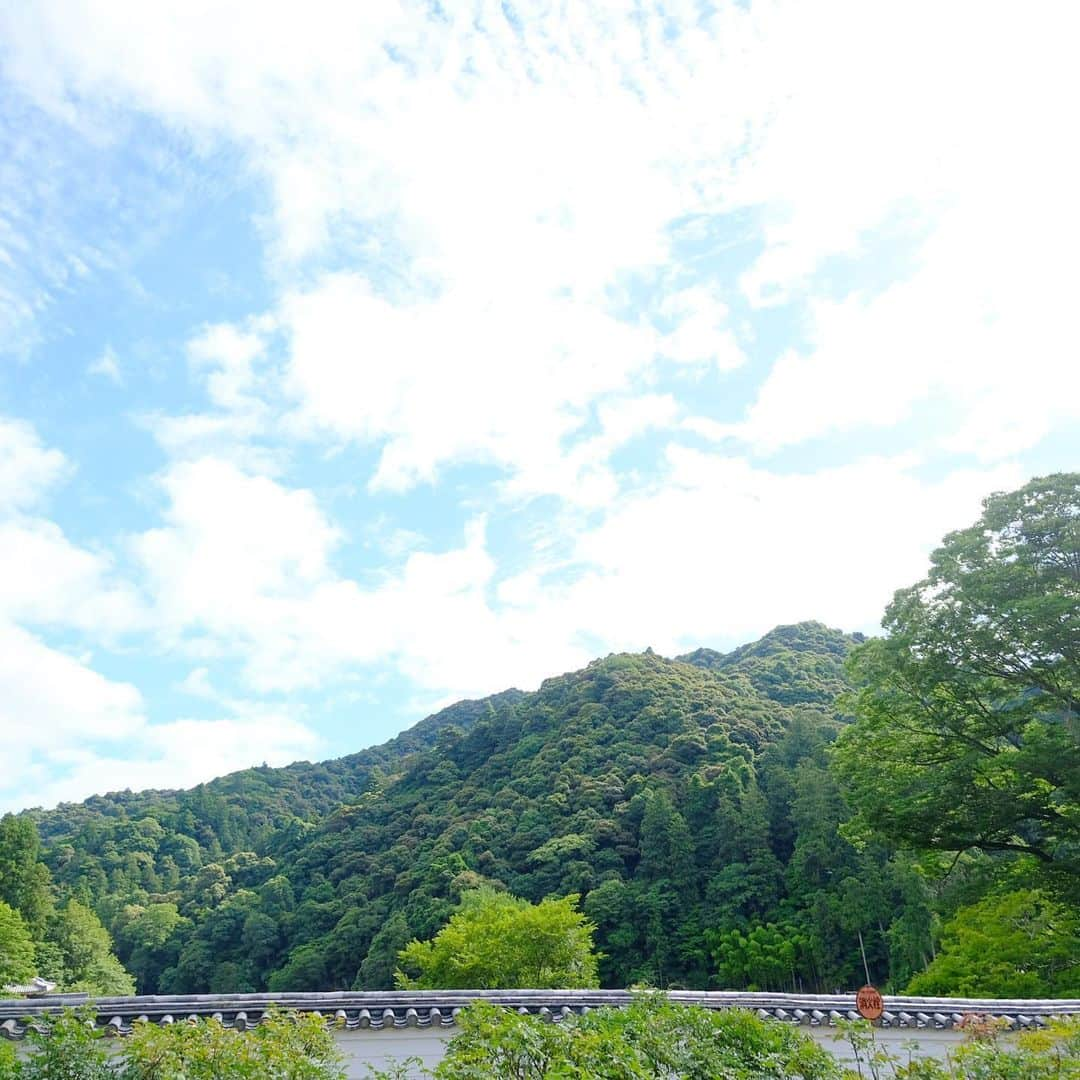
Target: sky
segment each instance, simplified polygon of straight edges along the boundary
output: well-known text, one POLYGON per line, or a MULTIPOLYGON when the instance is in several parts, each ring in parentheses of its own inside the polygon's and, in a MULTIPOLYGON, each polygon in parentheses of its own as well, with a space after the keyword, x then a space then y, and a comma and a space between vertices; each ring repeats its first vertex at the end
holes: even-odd
POLYGON ((0 0, 0 809, 53 804, 108 790, 186 786, 247 765, 337 756, 383 740, 447 702, 539 682, 615 650, 729 648, 798 619, 873 633, 894 590, 918 580, 941 536, 976 519, 984 496, 1080 463, 1080 355, 1075 324, 1080 234, 1075 4, 986 0, 493 3, 0 0))

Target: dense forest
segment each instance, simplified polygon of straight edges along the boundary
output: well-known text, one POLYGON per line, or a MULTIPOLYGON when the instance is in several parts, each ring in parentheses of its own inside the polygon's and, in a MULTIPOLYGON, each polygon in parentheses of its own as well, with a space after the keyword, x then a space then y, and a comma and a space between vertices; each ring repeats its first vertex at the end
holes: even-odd
POLYGON ((702 649, 671 660, 652 653, 612 655, 544 683, 534 694, 514 691, 451 706, 382 746, 332 762, 246 770, 187 791, 114 794, 2 820, 0 896, 33 933, 38 973, 75 985, 60 949, 63 919, 90 919, 143 993, 390 987, 404 946, 437 933, 465 897, 481 886, 533 901, 572 894, 595 927, 602 985, 831 991, 865 982, 929 992, 1080 993, 1077 873, 1076 597, 1080 595, 1079 478, 1052 478, 1008 506, 992 500, 980 525, 946 539, 927 581, 898 595, 886 618, 887 638, 865 641, 813 622, 782 627, 728 654, 702 649), (36 881, 36 911, 3 868, 17 864, 36 881), (969 631, 995 617, 995 603, 1015 613, 981 638, 969 631), (1005 958, 997 974, 978 971, 992 953, 1005 958))
POLYGON ((247 770, 185 792, 115 794, 33 815, 56 888, 97 912, 113 935, 119 957, 145 992, 391 986, 398 951, 412 938, 433 935, 469 887, 492 882, 530 900, 577 892, 597 929, 605 984, 846 986, 861 973, 860 929, 876 976, 904 979, 929 956, 929 912, 911 920, 919 884, 910 867, 881 848, 857 849, 835 837, 846 812, 826 763, 826 750, 843 720, 833 705, 853 638, 809 622, 780 629, 727 657, 704 649, 674 661, 651 654, 609 656, 526 695, 514 692, 452 706, 382 747, 326 764, 247 770), (898 908, 912 928, 894 925, 898 908))

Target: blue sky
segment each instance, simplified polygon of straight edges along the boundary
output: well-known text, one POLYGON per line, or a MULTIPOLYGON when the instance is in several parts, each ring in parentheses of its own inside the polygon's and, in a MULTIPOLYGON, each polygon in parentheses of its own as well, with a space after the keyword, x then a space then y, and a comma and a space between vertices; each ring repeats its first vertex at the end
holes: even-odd
POLYGON ((974 519, 983 495, 1079 462, 1080 366, 1073 316, 1080 226, 1071 4, 893 3, 384 4, 124 3, 117 0, 0 0, 0 730, 0 808, 53 803, 107 789, 186 785, 247 764, 333 756, 382 740, 445 702, 538 682, 611 650, 726 648, 799 618, 872 632, 893 590, 916 579, 941 535, 974 519))

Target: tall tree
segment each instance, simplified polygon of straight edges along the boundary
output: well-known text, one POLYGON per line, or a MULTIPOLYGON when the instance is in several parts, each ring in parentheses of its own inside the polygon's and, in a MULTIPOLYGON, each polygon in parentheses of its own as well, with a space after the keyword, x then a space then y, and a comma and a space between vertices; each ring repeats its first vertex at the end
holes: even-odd
POLYGON ((50 918, 47 939, 37 953, 42 975, 56 982, 64 989, 79 990, 101 995, 120 995, 134 993, 134 981, 112 952, 112 941, 107 931, 93 911, 73 899, 50 918))
POLYGON ((0 991, 6 983, 25 981, 34 975, 34 945, 29 932, 19 912, 0 900, 0 991))
POLYGON ((963 908, 943 927, 940 951, 927 969, 914 977, 907 989, 909 993, 950 996, 1023 997, 1076 997, 1080 992, 1080 915, 1073 906, 1053 902, 1036 890, 1024 890, 991 895, 971 906, 963 908))
POLYGON ((0 900, 19 911, 32 933, 41 934, 52 907, 49 872, 40 859, 40 842, 36 827, 30 818, 7 813, 0 818, 0 900))
POLYGON ((592 945, 593 926, 576 910, 577 896, 546 900, 537 905, 487 888, 467 894, 447 925, 429 942, 412 941, 399 953, 402 967, 419 973, 414 977, 398 976, 403 987, 426 989, 463 988, 585 988, 598 986, 598 961, 592 945))
POLYGON ((1020 852, 1038 861, 1055 887, 1075 891, 1080 867, 1080 473, 1037 478, 1015 492, 989 496, 982 517, 971 527, 948 535, 934 555, 927 578, 897 593, 882 622, 889 636, 863 644, 853 655, 850 669, 861 688, 855 698, 856 721, 838 740, 837 758, 861 825, 902 844, 938 851, 1020 852))

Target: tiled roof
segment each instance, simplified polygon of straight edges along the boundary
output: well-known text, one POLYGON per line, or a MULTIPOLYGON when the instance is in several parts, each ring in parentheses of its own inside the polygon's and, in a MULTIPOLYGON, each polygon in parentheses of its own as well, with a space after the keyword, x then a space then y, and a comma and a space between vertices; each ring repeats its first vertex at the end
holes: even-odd
MULTIPOLYGON (((60 995, 0 1001, 0 1034, 9 1039, 20 1039, 37 1018, 83 1003, 94 1011, 97 1025, 111 1034, 126 1035, 137 1020, 166 1024, 211 1017, 240 1030, 256 1026, 269 1009, 322 1014, 328 1022, 348 1030, 417 1027, 453 1027, 458 1011, 478 999, 557 1021, 598 1007, 627 1005, 635 995, 625 990, 512 990, 508 991, 410 991, 230 994, 89 998, 84 995, 60 995)), ((888 997, 879 1024, 886 1027, 945 1029, 958 1025, 971 1014, 998 1019, 1012 1029, 1041 1027, 1051 1018, 1080 1015, 1080 1000, 1039 999, 1014 1000, 888 997)), ((811 1026, 834 1026, 840 1019, 859 1019, 854 1007, 855 994, 813 995, 761 993, 671 991, 667 996, 674 1002, 716 1008, 744 1007, 764 1018, 811 1026)))

